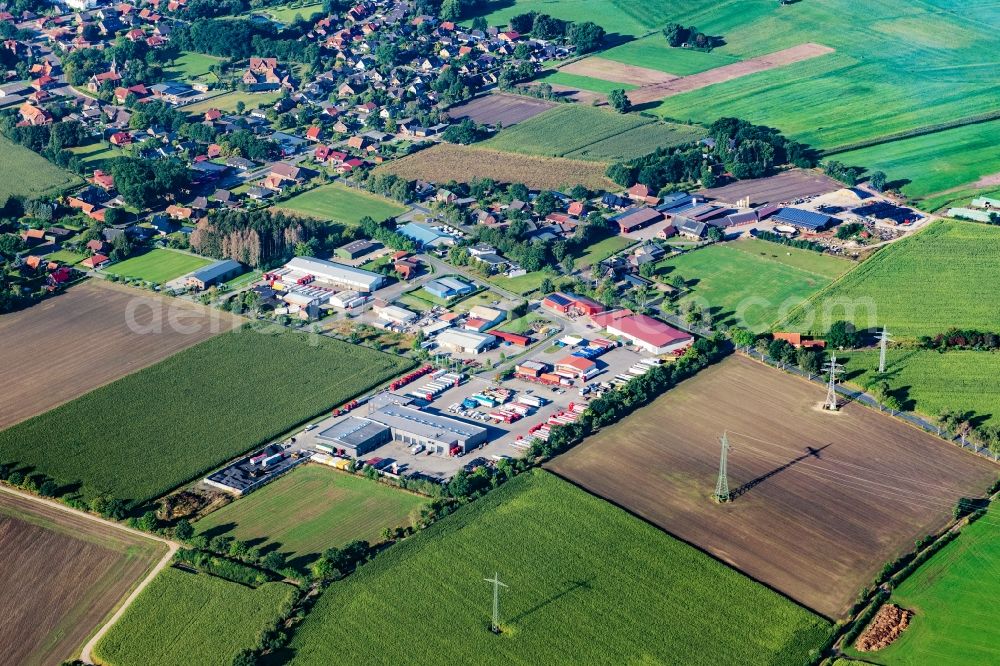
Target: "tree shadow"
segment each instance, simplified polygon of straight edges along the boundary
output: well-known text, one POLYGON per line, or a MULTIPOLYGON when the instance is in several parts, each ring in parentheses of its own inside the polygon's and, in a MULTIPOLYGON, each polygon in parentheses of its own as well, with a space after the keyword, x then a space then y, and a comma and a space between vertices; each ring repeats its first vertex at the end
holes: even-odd
POLYGON ((511 622, 516 622, 528 616, 557 601, 563 597, 579 589, 592 590, 590 583, 594 577, 584 580, 578 580, 568 581, 565 588, 543 600, 515 616, 511 618, 511 622))
POLYGON ((912 182, 912 180, 908 178, 902 178, 889 181, 886 183, 883 189, 886 190, 898 190, 912 182))
POLYGON ((902 410, 907 411, 913 411, 916 405, 915 400, 910 395, 911 386, 901 386, 892 390, 891 394, 897 399, 902 410))
POLYGON ((307 571, 309 566, 321 558, 321 554, 317 553, 313 553, 309 554, 304 554, 288 560, 286 566, 301 571, 307 571))
POLYGON ((766 473, 755 478, 747 482, 730 492, 729 499, 731 501, 748 492, 765 481, 803 461, 811 457, 820 459, 820 452, 832 445, 832 443, 818 448, 807 446, 805 453, 766 473))
POLYGON ((226 534, 234 530, 236 526, 236 523, 230 522, 215 526, 204 531, 202 535, 209 539, 226 534))

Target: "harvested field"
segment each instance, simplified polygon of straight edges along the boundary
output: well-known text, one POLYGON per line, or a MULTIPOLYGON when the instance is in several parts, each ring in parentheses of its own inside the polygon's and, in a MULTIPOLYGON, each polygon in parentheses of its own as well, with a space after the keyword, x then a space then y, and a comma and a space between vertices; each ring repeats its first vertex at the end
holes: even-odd
POLYGON ((475 98, 466 102, 450 108, 447 114, 454 119, 469 118, 479 124, 495 125, 499 122, 505 128, 533 117, 555 106, 554 102, 524 96, 501 93, 496 93, 475 98))
POLYGON ((532 188, 556 188, 581 184, 592 189, 614 190, 618 187, 604 175, 605 167, 600 163, 558 158, 546 158, 511 154, 507 152, 452 144, 441 144, 377 167, 375 172, 386 172, 410 179, 421 179, 442 184, 451 180, 468 183, 472 179, 488 177, 504 183, 521 182, 532 188))
POLYGON ((595 493, 620 504, 667 530, 828 617, 843 616, 861 587, 870 582, 883 563, 911 549, 915 540, 946 525, 958 498, 979 495, 996 477, 998 466, 881 414, 851 403, 836 415, 818 409, 825 393, 822 388, 738 355, 702 372, 627 419, 607 429, 553 461, 548 468, 595 493), (719 437, 727 430, 732 449, 728 462, 731 503, 717 504, 712 500, 719 462, 719 437))
POLYGON ((719 201, 732 204, 749 196, 751 205, 756 206, 771 203, 791 202, 799 198, 823 194, 841 189, 843 184, 817 171, 794 168, 769 177, 759 179, 739 181, 723 186, 699 191, 697 194, 719 201))
POLYGON ((635 105, 652 103, 676 95, 761 72, 781 67, 831 53, 835 50, 816 43, 805 43, 796 46, 753 58, 711 69, 706 71, 645 86, 629 92, 628 97, 635 105))
POLYGON ((561 68, 560 71, 576 75, 639 86, 641 87, 667 83, 681 77, 653 69, 618 62, 595 56, 591 56, 571 63, 561 68))
POLYGON ((0 316, 0 338, 12 342, 0 348, 0 385, 5 386, 4 407, 0 412, 0 429, 46 411, 111 381, 155 363, 216 334, 236 327, 243 320, 227 313, 176 299, 171 299, 93 279, 69 289, 66 293, 16 313, 0 316))
POLYGON ((23 666, 58 663, 78 656, 82 646, 166 552, 166 546, 158 542, 10 492, 0 491, 0 615, 0 665, 23 666))

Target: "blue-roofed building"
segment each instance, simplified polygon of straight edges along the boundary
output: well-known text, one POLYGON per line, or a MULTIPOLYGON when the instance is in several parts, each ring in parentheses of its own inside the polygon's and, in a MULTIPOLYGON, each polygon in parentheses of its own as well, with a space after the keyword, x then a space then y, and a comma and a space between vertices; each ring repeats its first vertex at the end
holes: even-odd
POLYGON ((826 229, 833 225, 837 220, 831 216, 823 214, 796 208, 786 207, 777 211, 771 218, 775 223, 790 225, 803 230, 812 231, 821 231, 826 229))
POLYGON ((221 260, 212 263, 187 275, 185 279, 185 284, 196 288, 202 290, 242 274, 244 270, 241 264, 233 260, 221 260))
POLYGON ((445 300, 473 292, 477 288, 472 284, 467 282, 459 278, 451 277, 443 277, 428 282, 423 288, 435 297, 445 300))
POLYGON ((453 243, 453 238, 449 235, 439 231, 427 225, 411 222, 398 229, 399 233, 414 241, 420 247, 436 247, 441 245, 453 243))

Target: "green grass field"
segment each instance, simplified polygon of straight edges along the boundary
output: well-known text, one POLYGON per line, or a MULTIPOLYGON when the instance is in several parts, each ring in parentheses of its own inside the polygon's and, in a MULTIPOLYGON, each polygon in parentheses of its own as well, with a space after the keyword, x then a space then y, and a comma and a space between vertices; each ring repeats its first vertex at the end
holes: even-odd
POLYGON ((58 167, 36 153, 0 135, 0 206, 4 205, 10 196, 23 196, 29 198, 53 197, 65 190, 82 183, 81 179, 75 175, 58 167))
POLYGON ((659 274, 670 276, 679 275, 687 282, 690 293, 681 299, 682 304, 691 300, 711 312, 715 322, 735 323, 759 331, 766 330, 790 308, 802 302, 853 266, 847 260, 758 240, 740 240, 734 242, 712 245, 663 260, 657 266, 659 274))
POLYGON ((392 200, 346 186, 340 183, 331 183, 300 194, 278 204, 278 208, 299 213, 320 219, 352 225, 359 223, 363 217, 368 216, 379 221, 405 213, 406 207, 392 200))
POLYGON ((620 236, 611 236, 589 246, 586 251, 575 259, 575 266, 579 267, 586 266, 592 266, 623 250, 636 242, 631 239, 620 236))
POLYGON ((548 14, 557 18, 574 21, 589 20, 601 26, 609 33, 631 36, 640 35, 652 29, 667 23, 680 6, 689 6, 697 3, 687 0, 672 3, 665 0, 650 0, 639 5, 627 0, 532 0, 515 0, 517 1, 496 3, 497 8, 493 10, 492 3, 484 3, 483 11, 463 18, 471 19, 474 15, 485 15, 489 26, 506 26, 510 18, 516 15, 531 11, 548 14))
POLYGON ((1000 198, 1000 187, 961 187, 922 198, 920 204, 922 209, 932 212, 942 212, 951 207, 967 207, 974 198, 982 196, 996 198, 1000 198))
POLYGON ((903 179, 910 181, 902 187, 902 193, 914 197, 920 197, 950 189, 958 184, 971 183, 984 176, 1000 172, 1000 152, 997 148, 996 136, 1000 136, 1000 121, 966 126, 835 155, 830 158, 852 165, 863 165, 871 170, 883 170, 891 181, 903 179))
POLYGON ((62 484, 80 484, 79 493, 88 499, 103 493, 136 502, 156 497, 240 454, 412 367, 412 361, 323 337, 288 331, 264 333, 247 328, 218 336, 31 419, 0 432, 0 461, 31 466, 62 484))
POLYGON ((191 82, 216 78, 209 73, 211 66, 222 61, 223 58, 195 52, 183 52, 172 65, 164 70, 165 75, 172 80, 191 82))
POLYGON ((893 644, 875 653, 859 653, 849 648, 848 654, 883 664, 897 666, 920 666, 934 663, 952 666, 977 666, 996 662, 997 646, 1000 642, 1000 626, 982 611, 990 607, 1000 590, 1000 521, 1000 511, 994 507, 981 519, 965 528, 957 538, 942 549, 895 589, 890 601, 915 613, 906 630, 893 644))
POLYGON ((296 16, 299 15, 303 18, 308 21, 314 13, 323 13, 323 3, 319 3, 303 4, 296 7, 287 5, 278 7, 267 8, 264 12, 274 20, 285 24, 289 24, 293 22, 296 16))
MULTIPOLYGON (((1000 422, 1000 354, 976 351, 952 351, 944 353, 930 350, 896 349, 887 353, 887 381, 906 409, 919 412, 933 418, 945 408, 973 412, 977 418, 996 423, 1000 422)), ((845 352, 843 359, 848 380, 859 387, 865 386, 877 373, 879 355, 877 351, 845 352)))
POLYGON ((550 70, 538 76, 536 80, 555 85, 562 85, 602 94, 607 94, 616 89, 633 90, 639 86, 631 84, 626 84, 555 70, 550 70))
POLYGON ((824 620, 651 526, 539 469, 525 474, 389 550, 347 579, 328 588, 292 640, 293 665, 367 662, 377 641, 380 660, 388 663, 431 664, 589 663, 780 664, 802 663, 823 641, 830 627, 824 620), (501 636, 489 632, 491 588, 483 579, 497 573, 508 588, 501 591, 501 636))
POLYGON ((238 102, 243 101, 247 110, 273 105, 281 97, 281 93, 277 91, 267 92, 254 92, 232 91, 180 108, 190 115, 201 115, 211 109, 218 109, 225 112, 235 113, 238 102))
POLYGON ((87 258, 88 255, 64 249, 51 253, 45 257, 47 260, 54 261, 70 265, 74 265, 87 258))
POLYGON ((127 277, 136 278, 150 282, 159 283, 164 283, 210 264, 212 260, 186 253, 168 249, 157 248, 115 264, 105 269, 106 273, 127 277))
POLYGON ((198 533, 227 534, 241 540, 252 540, 266 550, 275 549, 285 554, 293 566, 305 566, 315 556, 332 547, 341 547, 356 539, 377 543, 384 528, 394 528, 410 524, 410 518, 427 500, 417 495, 317 464, 309 464, 210 514, 195 524, 198 533))
POLYGON ((496 136, 483 143, 484 147, 525 154, 599 161, 614 161, 631 159, 650 153, 658 147, 680 145, 696 140, 704 134, 703 130, 689 126, 658 122, 652 119, 636 115, 624 115, 592 107, 565 104, 558 106, 515 126, 503 130, 496 136))
POLYGON ((204 574, 191 573, 168 567, 153 580, 106 635, 97 644, 94 655, 99 663, 109 666, 178 666, 231 664, 240 650, 256 648, 263 632, 269 630, 289 609, 294 597, 294 588, 284 583, 267 583, 255 589, 204 574))
POLYGON ((600 53, 600 57, 630 65, 642 67, 680 76, 686 76, 736 62, 739 58, 729 55, 725 55, 716 50, 709 52, 670 47, 660 32, 653 35, 625 43, 600 53))
POLYGON ((911 338, 943 332, 951 327, 995 330, 1000 309, 1000 293, 982 286, 992 283, 1000 270, 1000 255, 995 250, 1000 240, 1000 228, 981 224, 952 221, 939 221, 922 231, 882 249, 828 289, 817 294, 807 306, 792 313, 787 324, 791 329, 822 335, 833 322, 842 319, 851 321, 861 329, 885 326, 896 337, 911 338))
POLYGON ((124 156, 125 152, 102 142, 97 142, 71 148, 67 149, 82 160, 88 169, 106 169, 106 162, 114 158, 124 156))

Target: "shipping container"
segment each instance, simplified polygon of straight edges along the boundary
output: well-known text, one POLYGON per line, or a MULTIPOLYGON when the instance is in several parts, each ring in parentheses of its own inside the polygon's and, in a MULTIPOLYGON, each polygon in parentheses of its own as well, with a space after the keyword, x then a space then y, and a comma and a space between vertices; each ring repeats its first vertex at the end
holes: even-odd
POLYGON ((277 453, 267 457, 261 462, 261 466, 265 468, 272 466, 277 463, 284 459, 284 453, 277 453))

